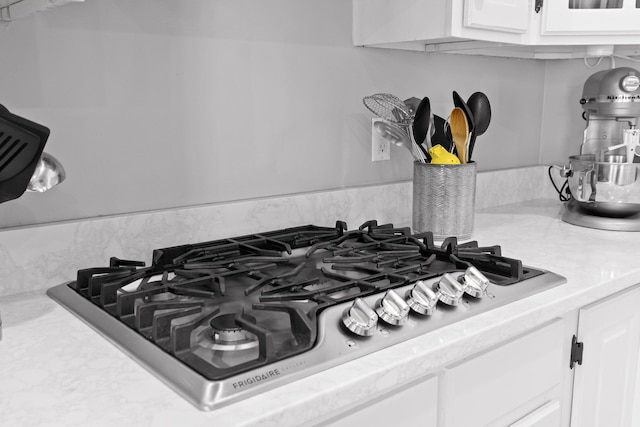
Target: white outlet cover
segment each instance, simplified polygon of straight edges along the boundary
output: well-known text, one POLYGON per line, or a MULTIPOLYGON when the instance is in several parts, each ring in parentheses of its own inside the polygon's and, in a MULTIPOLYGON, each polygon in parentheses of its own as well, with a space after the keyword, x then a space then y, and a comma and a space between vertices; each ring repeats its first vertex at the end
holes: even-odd
POLYGON ((371 161, 373 162, 377 161, 390 160, 390 141, 384 138, 375 128, 375 122, 385 121, 380 118, 373 118, 372 121, 371 131, 372 135, 371 142, 371 161))

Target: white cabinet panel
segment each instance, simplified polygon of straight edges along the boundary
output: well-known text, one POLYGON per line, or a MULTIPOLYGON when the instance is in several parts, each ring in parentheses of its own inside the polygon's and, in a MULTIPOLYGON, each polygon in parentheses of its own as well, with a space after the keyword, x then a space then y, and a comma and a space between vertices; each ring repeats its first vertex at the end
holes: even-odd
POLYGON ((531 411, 527 404, 546 394, 559 396, 564 369, 568 369, 568 360, 563 360, 565 335, 563 321, 557 321, 518 339, 461 364, 446 370, 442 379, 442 418, 439 425, 451 427, 468 426, 483 426, 509 415, 515 421, 531 411), (517 415, 518 410, 524 411, 517 415))
POLYGON ((543 12, 542 34, 564 34, 587 35, 601 34, 636 35, 640 34, 640 7, 636 0, 592 1, 564 0, 544 1, 543 12), (575 8, 580 4, 595 8, 575 8))
POLYGON ((583 361, 582 365, 576 365, 571 423, 573 427, 608 426, 633 426, 632 419, 636 388, 636 383, 640 342, 640 287, 633 290, 617 295, 610 299, 580 310, 578 340, 584 343, 583 361))
POLYGON ((51 8, 73 2, 82 2, 85 0, 4 0, 0 2, 0 21, 11 21, 22 18, 37 12, 44 11, 51 8))
POLYGON ((510 427, 556 427, 560 426, 561 420, 561 405, 559 400, 552 400, 534 411, 518 421, 510 425, 510 427))
POLYGON ((437 426, 437 403, 438 381, 437 377, 433 377, 403 389, 392 392, 366 404, 364 407, 356 408, 353 412, 342 415, 324 425, 333 427, 376 426, 437 426))
POLYGON ((543 59, 576 58, 597 55, 601 52, 587 47, 591 46, 615 46, 616 53, 624 55, 637 55, 640 50, 640 0, 554 0, 540 1, 541 8, 536 11, 537 0, 353 0, 353 40, 355 45, 424 51, 431 53, 440 52, 543 59), (603 8, 577 8, 578 4, 596 4, 603 8))
POLYGON ((517 33, 525 33, 528 27, 529 7, 528 2, 524 2, 520 0, 465 0, 464 11, 464 27, 478 28, 517 33))

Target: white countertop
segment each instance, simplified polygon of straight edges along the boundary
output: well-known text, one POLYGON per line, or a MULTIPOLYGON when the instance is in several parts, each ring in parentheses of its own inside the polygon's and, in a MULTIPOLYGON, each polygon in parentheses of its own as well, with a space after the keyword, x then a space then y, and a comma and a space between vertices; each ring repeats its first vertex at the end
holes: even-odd
POLYGON ((13 426, 47 425, 74 426, 150 425, 229 426, 251 425, 270 426, 300 425, 363 402, 372 397, 431 373, 447 364, 504 341, 570 311, 603 298, 640 282, 640 241, 638 233, 602 231, 574 226, 560 221, 561 203, 555 200, 540 199, 531 201, 478 210, 473 237, 481 246, 499 244, 505 256, 522 259, 524 264, 553 271, 568 278, 566 284, 331 369, 209 413, 199 411, 101 336, 45 295, 44 290, 25 293, 0 298, 0 313, 3 323, 3 334, 0 343, 0 425, 13 426))

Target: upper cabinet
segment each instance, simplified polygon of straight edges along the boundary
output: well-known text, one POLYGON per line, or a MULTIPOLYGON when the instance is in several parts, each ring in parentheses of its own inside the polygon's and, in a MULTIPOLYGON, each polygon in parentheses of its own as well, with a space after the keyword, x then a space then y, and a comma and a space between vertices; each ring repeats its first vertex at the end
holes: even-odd
POLYGON ((353 0, 353 39, 355 45, 426 51, 547 59, 610 55, 615 48, 616 53, 626 55, 640 55, 640 0, 525 0, 353 0))
POLYGON ((640 0, 551 0, 544 3, 543 7, 541 35, 579 35, 592 36, 610 35, 616 38, 623 36, 638 36, 640 32, 640 0))
POLYGON ((82 2, 85 0, 0 0, 0 23, 6 24, 14 20, 22 18, 37 12, 42 11, 71 2, 82 2))

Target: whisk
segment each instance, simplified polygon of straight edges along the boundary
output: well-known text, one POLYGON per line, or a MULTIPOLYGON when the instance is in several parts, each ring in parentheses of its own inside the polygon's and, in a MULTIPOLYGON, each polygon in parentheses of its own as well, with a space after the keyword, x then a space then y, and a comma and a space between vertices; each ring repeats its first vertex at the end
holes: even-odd
POLYGON ((401 99, 394 95, 386 93, 377 93, 363 98, 363 105, 375 115, 387 121, 398 124, 406 130, 414 119, 409 109, 401 99))

